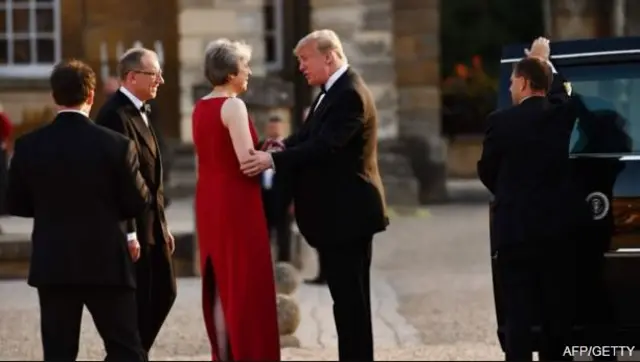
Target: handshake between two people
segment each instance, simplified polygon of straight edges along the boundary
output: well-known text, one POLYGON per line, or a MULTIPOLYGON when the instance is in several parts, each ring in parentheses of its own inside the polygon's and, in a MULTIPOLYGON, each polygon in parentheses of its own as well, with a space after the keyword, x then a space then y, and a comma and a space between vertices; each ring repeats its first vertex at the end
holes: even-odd
POLYGON ((270 153, 284 150, 285 146, 281 141, 273 140, 267 140, 263 145, 261 150, 255 150, 253 149, 249 150, 249 157, 240 164, 241 171, 247 176, 252 177, 257 175, 270 168, 273 168, 273 161, 270 153))

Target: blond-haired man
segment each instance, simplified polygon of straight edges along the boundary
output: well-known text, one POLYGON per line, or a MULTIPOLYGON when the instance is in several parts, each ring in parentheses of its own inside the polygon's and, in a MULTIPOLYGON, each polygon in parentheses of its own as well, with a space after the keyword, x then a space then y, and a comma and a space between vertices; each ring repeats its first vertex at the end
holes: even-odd
POLYGON ((290 169, 293 173, 293 191, 296 219, 301 232, 309 244, 317 248, 334 304, 334 316, 337 330, 340 360, 373 360, 373 339, 372 334, 369 278, 373 235, 386 229, 388 222, 386 217, 384 195, 377 164, 377 114, 372 95, 360 76, 350 68, 338 37, 331 29, 313 32, 301 39, 294 50, 299 62, 299 69, 305 76, 309 85, 321 87, 322 91, 312 105, 308 116, 300 130, 284 141, 286 149, 280 152, 270 153, 256 151, 251 159, 240 166, 247 175, 256 175, 263 170, 272 167, 277 171, 290 169))

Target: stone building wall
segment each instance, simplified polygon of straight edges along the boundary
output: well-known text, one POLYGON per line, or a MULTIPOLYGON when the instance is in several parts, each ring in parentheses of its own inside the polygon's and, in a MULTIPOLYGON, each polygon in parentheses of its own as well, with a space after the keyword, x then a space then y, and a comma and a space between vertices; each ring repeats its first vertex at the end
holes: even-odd
POLYGON ((254 75, 265 75, 264 57, 262 0, 179 0, 179 60, 181 65, 180 74, 180 103, 181 117, 180 126, 181 142, 192 143, 191 122, 191 115, 194 102, 192 89, 195 85, 200 84, 204 81, 203 68, 203 58, 204 50, 210 41, 223 37, 233 40, 244 40, 253 47, 252 63, 252 71, 254 75))
POLYGON ((443 200, 447 196, 446 183, 447 147, 441 134, 441 106, 439 61, 440 57, 440 0, 393 0, 393 9, 395 53, 396 87, 399 95, 398 110, 399 136, 404 142, 404 153, 411 159, 413 170, 419 183, 419 201, 423 203, 443 200))

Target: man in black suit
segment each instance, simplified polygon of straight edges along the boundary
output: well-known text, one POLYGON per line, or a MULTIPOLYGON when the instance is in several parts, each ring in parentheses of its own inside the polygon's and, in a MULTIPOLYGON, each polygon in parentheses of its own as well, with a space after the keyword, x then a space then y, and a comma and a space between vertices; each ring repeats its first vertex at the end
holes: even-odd
POLYGON ((172 254, 174 250, 174 238, 168 230, 164 206, 163 174, 161 153, 153 127, 149 120, 147 101, 155 97, 159 86, 164 83, 157 55, 153 51, 142 48, 134 48, 127 51, 121 58, 118 65, 118 70, 121 86, 107 101, 100 110, 96 120, 98 124, 127 136, 135 143, 140 159, 140 171, 153 196, 153 203, 150 208, 139 214, 128 222, 129 240, 139 240, 141 247, 141 255, 136 267, 138 287, 138 311, 140 335, 144 349, 148 354, 176 298, 176 281, 172 261, 172 254))
MULTIPOLYGON (((275 234, 277 249, 277 261, 282 262, 291 262, 291 230, 293 218, 290 212, 290 208, 292 200, 290 179, 285 172, 277 173, 270 169, 266 169, 261 175, 262 195, 264 209, 270 236, 275 234)), ((283 122, 279 117, 273 116, 268 120, 265 131, 265 139, 259 143, 258 148, 264 151, 271 144, 277 144, 283 142, 283 122)))
POLYGON ((126 137, 93 124, 87 116, 93 103, 96 84, 95 74, 90 67, 79 61, 73 60, 57 63, 50 77, 53 98, 60 110, 53 123, 17 139, 10 169, 8 191, 8 212, 15 216, 34 217, 33 242, 28 283, 38 289, 41 313, 41 326, 44 360, 73 360, 77 358, 83 305, 87 307, 104 342, 108 360, 146 360, 137 329, 136 286, 134 264, 139 255, 139 245, 135 240, 127 242, 123 221, 142 212, 150 202, 150 194, 139 171, 139 164, 134 145, 126 137))
MULTIPOLYGON (((169 155, 168 145, 161 131, 156 133, 158 143, 161 153, 163 156, 163 183, 167 184, 169 181, 171 162, 169 155)), ((109 76, 104 82, 103 92, 107 99, 119 90, 120 86, 120 81, 115 77, 109 76)), ((144 103, 149 104, 148 121, 156 130, 159 126, 158 108, 156 99, 151 99, 144 103)), ((168 195, 164 194, 164 203, 165 209, 169 206, 171 201, 168 195)))
POLYGON ((575 114, 561 76, 553 73, 553 67, 549 61, 549 40, 540 37, 533 44, 528 56, 516 63, 511 78, 511 92, 514 106, 490 114, 481 158, 478 163, 478 173, 482 182, 494 194, 492 229, 496 250, 492 251, 497 266, 497 278, 501 286, 506 323, 506 337, 505 352, 507 360, 531 360, 534 347, 532 330, 535 316, 539 314, 542 325, 542 339, 539 351, 541 360, 571 360, 570 356, 563 356, 565 346, 570 345, 575 306, 575 247, 574 228, 587 211, 586 205, 570 187, 568 147, 575 118, 575 114))
POLYGON ((373 360, 373 346, 370 297, 370 270, 373 235, 386 229, 388 222, 385 210, 384 193, 377 163, 377 114, 373 98, 362 78, 349 67, 339 39, 332 30, 318 30, 299 41, 295 51, 302 71, 310 85, 320 86, 323 90, 311 107, 309 117, 297 132, 285 140, 285 150, 273 153, 255 151, 253 157, 240 167, 248 175, 254 175, 271 166, 277 172, 293 171, 293 192, 296 219, 301 232, 310 245, 317 249, 334 303, 334 315, 338 335, 339 355, 341 360, 373 360))

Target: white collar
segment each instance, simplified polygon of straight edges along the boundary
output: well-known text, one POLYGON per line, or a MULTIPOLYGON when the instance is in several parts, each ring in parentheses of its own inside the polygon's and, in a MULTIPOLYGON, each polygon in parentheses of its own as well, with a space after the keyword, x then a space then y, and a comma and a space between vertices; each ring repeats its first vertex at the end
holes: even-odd
POLYGON ((133 104, 136 108, 136 109, 140 110, 144 103, 143 101, 142 101, 125 88, 121 86, 118 90, 125 95, 133 104))
POLYGON ((85 112, 81 110, 75 109, 65 109, 57 112, 58 114, 63 113, 78 113, 83 115, 86 117, 88 117, 88 114, 85 112))
POLYGON ((330 87, 334 85, 337 80, 346 72, 349 66, 348 64, 345 64, 339 68, 332 74, 324 85, 324 89, 326 93, 330 88, 330 87))

